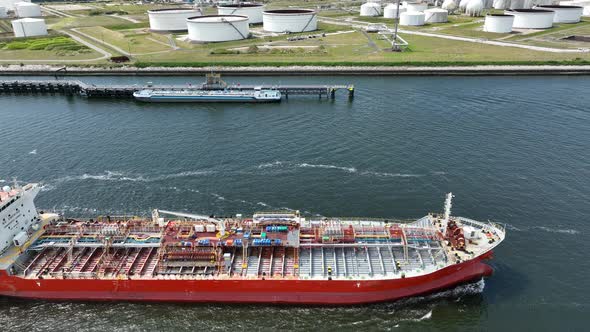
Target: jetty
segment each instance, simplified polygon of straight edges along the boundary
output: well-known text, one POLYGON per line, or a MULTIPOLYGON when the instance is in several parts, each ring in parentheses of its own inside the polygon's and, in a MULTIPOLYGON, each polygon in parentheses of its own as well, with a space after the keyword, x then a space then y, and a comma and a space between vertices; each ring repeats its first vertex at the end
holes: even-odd
POLYGON ((210 90, 221 89, 238 91, 253 90, 257 88, 278 90, 285 98, 298 95, 319 96, 319 98, 336 98, 336 91, 343 90, 351 100, 354 96, 354 85, 271 85, 267 84, 255 85, 227 84, 221 80, 219 74, 211 74, 207 76, 207 81, 201 84, 167 85, 155 85, 150 82, 143 85, 134 84, 118 85, 96 84, 85 83, 79 80, 0 80, 0 94, 61 94, 71 96, 76 95, 89 98, 134 98, 132 93, 142 90, 210 90))

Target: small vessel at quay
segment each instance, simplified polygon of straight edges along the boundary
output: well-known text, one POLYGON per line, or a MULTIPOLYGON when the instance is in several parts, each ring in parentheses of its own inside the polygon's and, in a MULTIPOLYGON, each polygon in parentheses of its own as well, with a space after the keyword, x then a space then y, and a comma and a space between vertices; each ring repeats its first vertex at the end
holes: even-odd
POLYGON ((133 95, 136 100, 147 102, 244 102, 248 103, 281 102, 281 91, 264 89, 258 87, 253 90, 198 90, 194 89, 174 90, 161 90, 147 89, 134 92, 133 95))
POLYGON ((91 219, 66 218, 52 213, 37 212, 33 200, 40 190, 40 185, 33 183, 25 186, 5 186, 0 194, 0 295, 13 297, 55 300, 101 300, 252 303, 323 304, 338 305, 382 302, 429 293, 480 279, 492 274, 492 269, 484 260, 492 258, 492 250, 505 239, 505 228, 498 224, 451 216, 452 193, 447 195, 443 214, 433 213, 411 222, 400 222, 388 219, 332 217, 306 217, 295 211, 266 211, 247 216, 239 214, 227 217, 220 217, 160 210, 153 210, 151 218, 116 216, 101 216, 91 219))

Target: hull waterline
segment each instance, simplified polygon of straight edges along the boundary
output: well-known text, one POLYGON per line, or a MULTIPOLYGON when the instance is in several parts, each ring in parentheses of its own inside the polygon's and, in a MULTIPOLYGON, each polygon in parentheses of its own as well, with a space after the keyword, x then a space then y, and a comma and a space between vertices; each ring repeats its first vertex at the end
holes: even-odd
POLYGON ((411 296, 423 295, 480 279, 493 273, 492 268, 479 259, 474 259, 422 276, 397 279, 367 280, 279 280, 265 279, 245 280, 241 279, 231 280, 164 280, 160 279, 148 280, 116 280, 64 279, 30 280, 3 274, 0 280, 0 295, 22 298, 53 300, 110 301, 201 302, 236 303, 312 304, 321 305, 342 305, 363 304, 392 301, 411 296))

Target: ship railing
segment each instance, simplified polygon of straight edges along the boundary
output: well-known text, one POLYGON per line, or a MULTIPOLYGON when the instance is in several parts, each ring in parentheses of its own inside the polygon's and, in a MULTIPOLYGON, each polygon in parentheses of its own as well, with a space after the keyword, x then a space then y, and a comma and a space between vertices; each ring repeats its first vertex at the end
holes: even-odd
MULTIPOLYGON (((388 248, 386 247, 397 248, 403 248, 405 247, 418 250, 429 250, 442 249, 437 247, 420 246, 413 244, 409 244, 405 245, 402 243, 394 243, 390 242, 376 243, 360 243, 300 243, 300 247, 304 248, 313 247, 334 247, 347 248, 345 247, 354 248, 375 247, 388 248)), ((437 242, 436 240, 432 240, 432 242, 437 242)))
POLYGON ((487 222, 482 222, 467 218, 463 217, 456 217, 464 224, 466 224, 475 228, 485 230, 486 232, 490 232, 499 236, 503 238, 505 231, 505 225, 500 224, 489 221, 487 222))
POLYGON ((417 221, 414 219, 405 219, 383 218, 361 217, 331 217, 329 218, 324 218, 320 219, 316 218, 309 219, 308 222, 313 223, 331 222, 348 223, 354 226, 372 226, 379 225, 383 226, 385 223, 390 224, 411 224, 417 221))

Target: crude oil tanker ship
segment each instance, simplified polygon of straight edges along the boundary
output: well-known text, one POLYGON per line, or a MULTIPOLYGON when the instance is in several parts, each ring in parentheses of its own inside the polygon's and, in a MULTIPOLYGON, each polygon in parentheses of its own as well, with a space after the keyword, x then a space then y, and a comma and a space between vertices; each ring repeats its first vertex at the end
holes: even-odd
POLYGON ((431 214, 410 223, 405 223, 367 218, 305 218, 295 211, 259 212, 250 217, 239 215, 223 218, 157 210, 148 219, 109 216, 82 220, 64 218, 55 214, 37 212, 33 201, 41 187, 35 183, 22 187, 4 187, 0 195, 0 295, 15 297, 57 300, 102 300, 322 304, 355 304, 388 301, 432 292, 479 279, 492 273, 492 269, 482 261, 492 257, 492 249, 504 240, 505 232, 502 226, 450 215, 452 195, 448 193, 443 214, 431 214))

